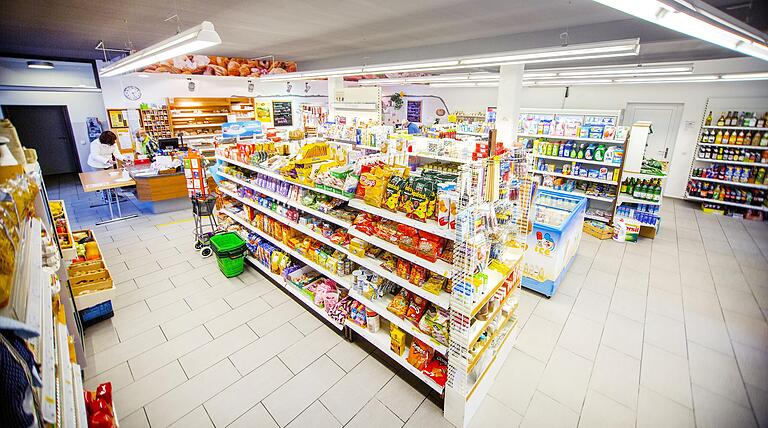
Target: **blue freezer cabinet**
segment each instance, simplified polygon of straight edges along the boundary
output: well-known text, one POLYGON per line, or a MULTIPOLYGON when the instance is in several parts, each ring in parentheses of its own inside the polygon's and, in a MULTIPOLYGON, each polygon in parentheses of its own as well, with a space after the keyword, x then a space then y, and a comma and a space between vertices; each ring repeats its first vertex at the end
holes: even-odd
POLYGON ((534 200, 533 211, 534 220, 531 234, 527 237, 523 271, 522 286, 550 297, 554 294, 575 256, 580 242, 587 203, 586 197, 563 193, 550 190, 539 190, 534 200))

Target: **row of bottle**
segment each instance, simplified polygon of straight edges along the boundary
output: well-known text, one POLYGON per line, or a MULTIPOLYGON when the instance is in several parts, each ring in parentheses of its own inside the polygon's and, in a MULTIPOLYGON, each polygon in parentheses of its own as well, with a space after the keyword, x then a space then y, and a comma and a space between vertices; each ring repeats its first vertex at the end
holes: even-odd
POLYGON ((695 168, 692 172, 692 176, 697 177, 729 181, 740 183, 759 184, 757 185, 768 184, 766 178, 766 168, 762 167, 758 168, 750 167, 736 167, 721 165, 708 168, 695 168))
MULTIPOLYGON (((761 128, 764 127, 768 124, 768 112, 765 112, 762 116, 758 116, 755 112, 748 112, 728 111, 727 114, 721 114, 716 123, 715 121, 716 126, 724 126, 757 127, 761 128)), ((709 126, 713 125, 713 116, 711 110, 705 120, 705 126, 709 126)))
POLYGON ((768 132, 755 132, 754 135, 750 129, 746 133, 742 130, 737 133, 735 129, 732 133, 727 129, 724 133, 723 130, 705 129, 701 132, 700 143, 721 144, 755 146, 760 146, 764 147, 768 146, 768 132))
POLYGON ((622 184, 619 192, 630 195, 634 198, 656 202, 660 201, 662 196, 661 181, 660 179, 639 179, 631 176, 630 178, 623 180, 622 184))
POLYGON ((721 148, 706 146, 699 146, 698 157, 701 159, 707 159, 729 161, 734 161, 750 163, 768 163, 768 150, 763 151, 759 151, 731 148, 721 148))
POLYGON ((623 157, 623 148, 615 146, 607 147, 602 144, 589 144, 572 142, 536 140, 534 143, 533 152, 541 155, 577 159, 591 160, 616 164, 619 165, 623 157))
POLYGON ((655 226, 661 218, 654 213, 640 209, 638 204, 638 208, 633 208, 632 206, 622 205, 617 208, 616 213, 617 216, 621 217, 634 219, 645 225, 651 225, 655 226))
POLYGON ((759 190, 741 189, 725 185, 689 180, 687 187, 687 194, 691 196, 720 201, 736 203, 753 206, 763 206, 765 198, 765 191, 759 190))

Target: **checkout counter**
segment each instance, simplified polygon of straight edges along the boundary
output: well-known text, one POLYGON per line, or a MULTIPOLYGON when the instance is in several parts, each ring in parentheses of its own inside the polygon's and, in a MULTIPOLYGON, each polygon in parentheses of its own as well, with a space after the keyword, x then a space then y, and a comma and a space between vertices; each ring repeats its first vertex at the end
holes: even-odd
POLYGON ((191 203, 187 192, 185 176, 183 172, 169 171, 158 171, 148 168, 133 167, 129 169, 129 174, 136 184, 136 203, 140 210, 155 213, 160 213, 187 209, 191 209, 191 203))

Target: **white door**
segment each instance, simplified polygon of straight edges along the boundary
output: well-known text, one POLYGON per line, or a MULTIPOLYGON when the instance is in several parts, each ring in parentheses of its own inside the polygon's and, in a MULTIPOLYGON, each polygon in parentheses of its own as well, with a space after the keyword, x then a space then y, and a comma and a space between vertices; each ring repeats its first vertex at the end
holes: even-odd
POLYGON ((623 125, 629 126, 638 121, 651 121, 652 134, 648 138, 644 157, 662 161, 670 161, 673 153, 683 109, 683 104, 663 103, 665 104, 640 103, 628 103, 623 120, 623 125))

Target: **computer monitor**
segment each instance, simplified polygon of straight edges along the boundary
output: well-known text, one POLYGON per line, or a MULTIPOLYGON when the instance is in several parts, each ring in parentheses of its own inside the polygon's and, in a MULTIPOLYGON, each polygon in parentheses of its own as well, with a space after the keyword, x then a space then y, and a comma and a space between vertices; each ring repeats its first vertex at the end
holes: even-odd
POLYGON ((158 140, 158 145, 161 150, 164 150, 170 148, 174 149, 178 149, 180 145, 179 144, 179 139, 177 138, 162 138, 158 140))

